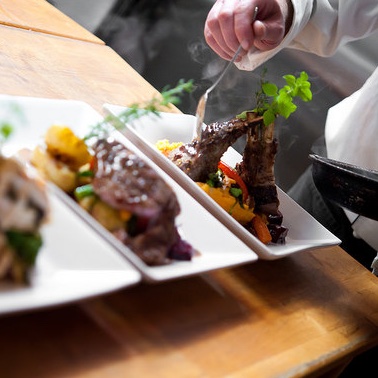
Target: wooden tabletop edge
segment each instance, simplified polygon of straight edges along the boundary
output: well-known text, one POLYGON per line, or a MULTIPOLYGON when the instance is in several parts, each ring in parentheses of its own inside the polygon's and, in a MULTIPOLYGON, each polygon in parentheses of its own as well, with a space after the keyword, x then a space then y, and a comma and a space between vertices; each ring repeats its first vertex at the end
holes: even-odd
POLYGON ((41 33, 53 36, 65 38, 75 40, 86 42, 103 45, 106 45, 105 42, 93 34, 89 35, 93 38, 80 37, 76 37, 67 33, 57 34, 51 31, 46 30, 39 28, 32 28, 14 23, 3 21, 0 20, 0 25, 33 32, 41 33))

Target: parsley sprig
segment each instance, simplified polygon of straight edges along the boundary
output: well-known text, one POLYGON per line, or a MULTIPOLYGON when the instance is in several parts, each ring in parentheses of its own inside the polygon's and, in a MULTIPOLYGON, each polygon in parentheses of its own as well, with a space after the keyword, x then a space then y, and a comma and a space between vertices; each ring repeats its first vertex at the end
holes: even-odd
POLYGON ((237 116, 237 118, 246 119, 246 113, 252 111, 263 117, 264 125, 268 126, 274 122, 277 116, 282 116, 287 119, 293 113, 297 110, 297 106, 294 102, 295 98, 300 98, 302 101, 307 102, 312 100, 311 84, 308 80, 308 74, 304 71, 297 77, 290 75, 286 75, 282 77, 286 80, 286 84, 280 90, 276 84, 262 80, 261 81, 261 89, 256 94, 256 108, 252 110, 243 112, 237 116))
POLYGON ((109 114, 101 121, 92 127, 90 132, 84 137, 86 141, 93 138, 98 138, 106 136, 115 128, 119 130, 125 127, 124 125, 142 117, 146 115, 154 114, 155 115, 160 116, 159 112, 165 107, 171 105, 179 105, 181 102, 181 97, 185 92, 189 93, 194 89, 193 80, 185 81, 181 78, 175 87, 171 88, 167 86, 162 89, 160 95, 156 96, 144 103, 135 103, 131 105, 117 116, 109 114))
POLYGON ((0 146, 10 137, 14 130, 13 125, 6 121, 1 121, 0 124, 0 146))
POLYGON ((1 111, 2 114, 0 120, 0 153, 3 146, 9 139, 19 125, 25 124, 25 117, 21 107, 17 104, 12 101, 3 105, 1 111))

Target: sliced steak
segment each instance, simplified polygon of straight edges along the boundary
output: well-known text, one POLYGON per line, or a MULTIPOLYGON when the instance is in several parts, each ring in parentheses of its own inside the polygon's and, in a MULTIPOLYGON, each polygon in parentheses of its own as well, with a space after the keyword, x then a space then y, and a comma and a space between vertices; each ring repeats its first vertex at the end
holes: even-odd
POLYGON ((148 265, 161 265, 169 262, 168 254, 171 248, 178 240, 179 236, 175 224, 175 217, 180 213, 180 207, 176 195, 170 186, 143 160, 133 152, 117 141, 101 139, 93 146, 96 158, 94 170, 95 174, 93 185, 94 190, 101 200, 116 209, 129 211, 138 217, 138 222, 143 225, 140 232, 130 235, 120 230, 116 232, 115 236, 128 246, 148 265))

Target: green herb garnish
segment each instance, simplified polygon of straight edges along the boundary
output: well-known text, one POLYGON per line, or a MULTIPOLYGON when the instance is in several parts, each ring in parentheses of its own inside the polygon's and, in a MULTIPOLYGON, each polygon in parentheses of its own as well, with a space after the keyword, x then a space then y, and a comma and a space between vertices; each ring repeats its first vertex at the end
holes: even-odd
POLYGON ((261 90, 256 93, 256 108, 252 110, 243 112, 236 117, 240 119, 246 119, 246 112, 254 112, 263 117, 264 125, 268 126, 274 122, 277 116, 282 116, 287 119, 292 113, 296 111, 297 106, 294 102, 295 98, 299 97, 302 101, 307 102, 312 100, 311 84, 308 80, 308 74, 304 71, 297 77, 290 75, 283 76, 287 84, 280 89, 273 83, 261 80, 261 90))
POLYGON ((208 185, 213 188, 217 188, 222 187, 223 176, 223 172, 219 169, 214 173, 210 173, 206 182, 207 184, 208 185))
POLYGON ((0 121, 0 150, 4 143, 8 140, 18 126, 26 123, 26 119, 22 110, 20 106, 16 103, 10 102, 9 104, 5 104, 2 108, 2 115, 0 121))
POLYGON ((13 126, 8 122, 5 121, 0 123, 0 135, 1 141, 4 141, 8 139, 12 133, 13 131, 13 126))
POLYGON ((6 234, 7 240, 9 244, 15 251, 17 255, 22 261, 26 266, 31 266, 35 264, 36 259, 38 252, 42 245, 42 238, 40 234, 27 233, 23 232, 15 231, 8 231, 4 233, 6 234))
POLYGON ((193 89, 193 79, 185 82, 182 78, 175 87, 171 88, 168 86, 164 87, 159 96, 154 97, 145 103, 136 103, 131 105, 118 116, 110 115, 106 116, 102 121, 92 127, 91 131, 88 135, 84 137, 84 140, 88 140, 92 138, 97 138, 104 137, 110 133, 114 128, 120 130, 124 128, 126 123, 129 123, 146 115, 152 114, 159 116, 161 109, 170 105, 179 105, 181 101, 181 97, 185 92, 190 93, 193 89))

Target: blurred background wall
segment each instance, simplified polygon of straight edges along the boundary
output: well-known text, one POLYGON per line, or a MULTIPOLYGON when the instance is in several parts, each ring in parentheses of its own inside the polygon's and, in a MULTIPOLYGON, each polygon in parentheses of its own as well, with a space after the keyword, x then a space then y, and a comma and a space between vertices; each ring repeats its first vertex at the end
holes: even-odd
MULTIPOLYGON (((207 0, 50 0, 52 4, 102 39, 153 85, 160 90, 167 85, 175 86, 179 79, 194 79, 197 88, 192 94, 184 98, 179 108, 185 113, 194 114, 199 97, 215 79, 225 62, 217 57, 207 46, 203 37, 203 27, 208 12, 214 1, 207 0)), ((268 70, 266 78, 279 84, 283 84, 282 76, 286 74, 298 74, 304 70, 309 74, 314 95, 312 103, 299 103, 298 111, 288 120, 279 120, 276 127, 279 146, 275 169, 277 184, 284 190, 288 190, 310 163, 308 157, 312 145, 323 135, 325 119, 329 108, 360 87, 374 69, 378 60, 378 43, 377 34, 365 40, 351 43, 341 48, 332 58, 321 58, 310 54, 289 50, 282 51, 262 67, 253 72, 242 72, 233 67, 224 78, 216 91, 210 95, 206 122, 230 118, 242 111, 254 105, 254 95, 259 83, 263 68, 268 70)), ((234 146, 239 150, 243 149, 243 140, 234 146)))

